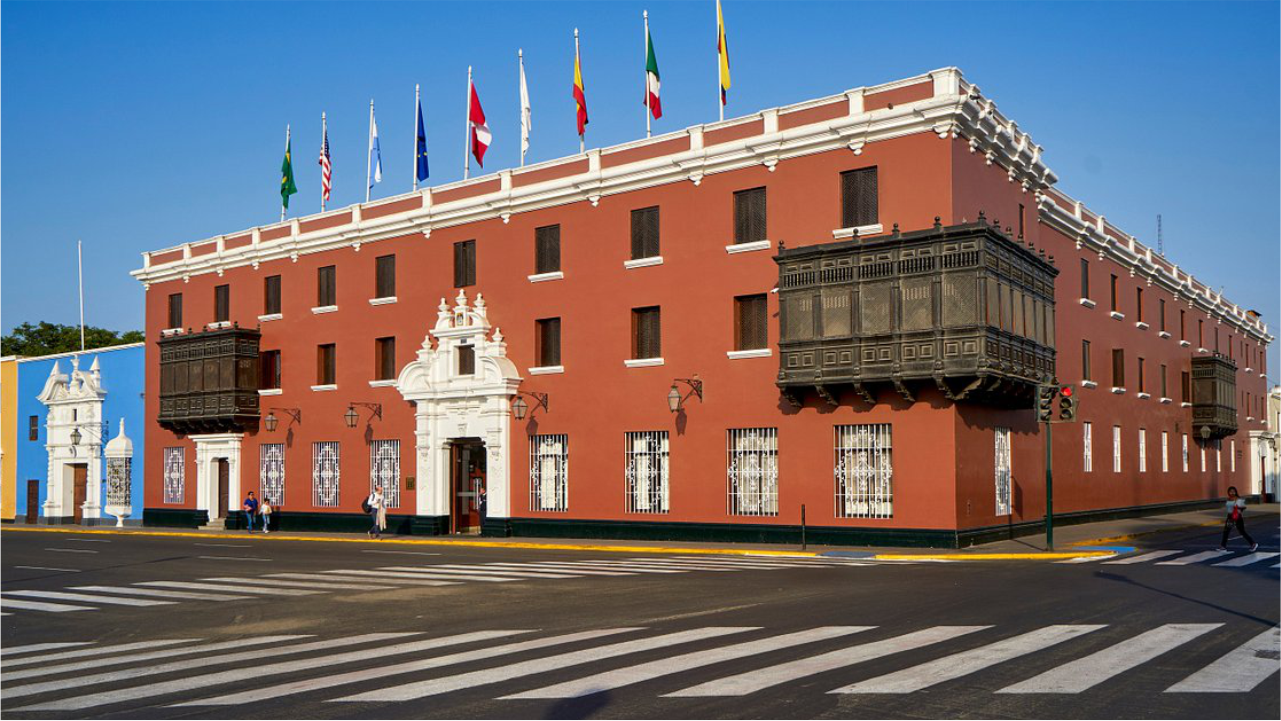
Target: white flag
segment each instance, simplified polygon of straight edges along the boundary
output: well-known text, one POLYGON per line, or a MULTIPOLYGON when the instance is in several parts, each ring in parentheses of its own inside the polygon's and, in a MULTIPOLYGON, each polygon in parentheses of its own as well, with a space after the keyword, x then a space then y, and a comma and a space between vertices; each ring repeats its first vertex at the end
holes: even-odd
POLYGON ((532 125, 532 115, 523 63, 523 51, 520 55, 519 77, 521 112, 521 161, 523 166, 526 153, 530 147, 529 138, 532 125))

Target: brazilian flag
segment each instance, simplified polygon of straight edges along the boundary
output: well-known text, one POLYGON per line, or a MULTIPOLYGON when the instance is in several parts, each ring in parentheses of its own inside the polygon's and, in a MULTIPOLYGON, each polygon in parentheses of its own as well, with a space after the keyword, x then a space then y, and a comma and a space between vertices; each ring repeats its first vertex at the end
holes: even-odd
POLYGON ((298 192, 294 179, 291 157, 291 140, 287 139, 285 154, 281 169, 281 186, 282 208, 287 209, 289 204, 289 196, 298 192))

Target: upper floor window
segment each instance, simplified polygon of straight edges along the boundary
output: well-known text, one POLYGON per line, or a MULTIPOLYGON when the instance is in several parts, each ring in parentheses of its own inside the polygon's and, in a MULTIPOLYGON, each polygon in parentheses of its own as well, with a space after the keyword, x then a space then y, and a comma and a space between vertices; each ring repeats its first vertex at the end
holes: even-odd
POLYGON ((396 281, 395 277, 396 255, 386 255, 375 258, 375 298, 391 298, 396 296, 396 281))
POLYGON ((1113 349, 1112 354, 1112 386, 1116 388, 1124 388, 1125 384, 1125 376, 1124 349, 1113 349))
POLYGON ((317 346, 317 376, 316 381, 317 385, 332 385, 336 383, 336 345, 332 344, 322 344, 317 346))
POLYGON ((1081 298, 1086 299, 1090 299, 1089 260, 1084 258, 1080 258, 1080 288, 1081 298))
POLYGON ((1205 348, 1204 337, 1204 322, 1202 319, 1198 319, 1197 323, 1198 341, 1198 348, 1205 348))
POLYGON ((1161 393, 1160 397, 1164 399, 1169 397, 1168 390, 1168 370, 1166 364, 1160 364, 1160 381, 1161 393))
POLYGON ((468 240, 454 243, 454 286, 459 288, 476 285, 476 240, 468 240))
POLYGON ((332 266, 319 267, 317 276, 318 284, 317 306, 322 307, 336 306, 336 266, 332 266))
POLYGON ((273 275, 264 278, 264 309, 263 311, 265 315, 281 314, 281 275, 273 275))
POLYGON ((661 328, 660 307, 635 308, 632 312, 632 359, 638 359, 661 358, 661 328))
POLYGON ((1186 340, 1186 333, 1185 326, 1186 312, 1180 308, 1179 315, 1179 322, 1180 340, 1186 340))
POLYGON ((1166 303, 1165 299, 1159 299, 1159 330, 1163 332, 1167 330, 1166 319, 1166 303))
POLYGON ((655 206, 631 211, 631 256, 633 260, 660 256, 660 223, 659 208, 655 206))
POLYGON ((1184 403, 1191 403, 1191 390, 1190 373, 1187 371, 1181 371, 1181 401, 1184 403))
POLYGON ((1119 311, 1118 302, 1118 277, 1115 275, 1110 275, 1110 310, 1114 312, 1119 311))
POLYGON ((551 273, 561 271, 560 246, 560 225, 554 225, 535 228, 535 274, 551 273))
POLYGON ((396 376, 395 341, 394 337, 375 338, 375 380, 393 380, 396 376))
POLYGON ((1090 341, 1084 339, 1082 342, 1082 380, 1088 381, 1092 380, 1091 362, 1090 355, 1090 341))
POLYGON ((475 375, 475 346, 468 344, 461 344, 457 347, 458 355, 458 375, 475 375))
POLYGON ((183 321, 183 297, 181 293, 176 293, 168 295, 168 323, 167 328, 181 328, 183 321))
POLYGON ((739 296, 734 299, 735 319, 735 350, 745 350, 764 349, 768 347, 768 332, 767 297, 764 293, 755 295, 739 296))
POLYGON ((861 169, 843 172, 841 176, 841 227, 846 228, 878 224, 878 172, 876 167, 861 169))
POLYGON ((1135 320, 1138 322, 1144 321, 1143 304, 1143 289, 1140 287, 1136 287, 1136 316, 1135 320))
POLYGON ((276 350, 260 351, 260 389, 281 389, 281 350, 276 350))
POLYGON ((561 365, 560 343, 561 325, 561 318, 549 318, 536 320, 536 345, 535 349, 536 361, 539 367, 549 367, 561 365))
POLYGON ((1019 203, 1018 226, 1018 238, 1021 239, 1025 237, 1026 215, 1025 204, 1019 203))
POLYGON ((229 285, 220 285, 215 287, 215 322, 225 322, 229 320, 230 310, 230 304, 229 285))
POLYGON ((734 192, 734 243, 739 244, 767 240, 766 221, 766 189, 762 187, 748 190, 734 192))
POLYGON ((1137 360, 1137 376, 1138 392, 1142 393, 1146 392, 1145 381, 1145 359, 1140 356, 1137 360))
POLYGON ((28 437, 29 441, 38 441, 39 426, 39 422, 37 414, 29 416, 28 437))

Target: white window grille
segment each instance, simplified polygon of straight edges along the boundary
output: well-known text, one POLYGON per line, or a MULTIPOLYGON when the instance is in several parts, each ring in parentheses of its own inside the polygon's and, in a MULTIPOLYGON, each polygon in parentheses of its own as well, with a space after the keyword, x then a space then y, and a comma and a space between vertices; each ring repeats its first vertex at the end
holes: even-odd
POLYGON ((261 444, 260 449, 260 488, 264 501, 269 500, 274 505, 280 506, 284 504, 285 478, 284 444, 261 444))
POLYGON ((1214 444, 1215 450, 1216 472, 1221 473, 1222 469, 1221 458, 1221 439, 1216 439, 1214 444))
POLYGON ((376 486, 381 486, 384 497, 385 508, 394 509, 400 507, 400 440, 372 440, 370 447, 370 494, 376 486))
POLYGON ((727 453, 728 513, 732 515, 759 516, 773 516, 778 514, 778 428, 746 428, 742 429, 727 429, 727 453))
POLYGON ((1169 451, 1168 446, 1168 431, 1161 431, 1161 471, 1164 473, 1168 472, 1169 465, 1168 462, 1168 455, 1169 451))
POLYGON ((669 512, 669 436, 667 431, 626 432, 626 512, 663 514, 669 512))
POLYGON ((1235 461, 1236 457, 1235 448, 1235 439, 1230 442, 1230 452, 1229 456, 1230 462, 1230 472, 1235 473, 1236 471, 1236 465, 1235 461))
POLYGON ((1139 472, 1144 474, 1147 470, 1146 455, 1146 430, 1141 428, 1138 437, 1138 458, 1139 472))
POLYGON ((1113 469, 1114 473, 1121 473, 1121 426, 1113 426, 1113 469))
POLYGON ((1011 432, 1009 428, 997 427, 995 431, 995 474, 996 516, 1011 515, 1011 467, 1012 463, 1011 442, 1011 432))
POLYGON ((1206 449, 1204 443, 1202 443, 1199 448, 1201 472, 1205 473, 1207 470, 1206 449))
POLYGON ((163 476, 164 496, 164 504, 180 504, 184 502, 185 488, 185 449, 181 447, 164 448, 164 472, 163 476))
POLYGON ((106 461, 107 489, 107 504, 114 506, 131 506, 131 471, 132 457, 117 458, 108 457, 106 461))
POLYGON ((340 444, 336 442, 313 442, 313 506, 318 507, 338 507, 340 498, 340 444))
POLYGON ((835 447, 836 457, 834 466, 836 505, 836 516, 842 518, 892 518, 892 453, 891 424, 863 424, 835 426, 835 447))
POLYGON ((1187 434, 1182 434, 1182 471, 1185 473, 1189 472, 1189 438, 1187 434))
POLYGON ((568 438, 566 434, 546 434, 531 436, 530 453, 530 506, 532 510, 560 512, 568 511, 568 438))
POLYGON ((1083 472, 1092 472, 1092 422, 1083 422, 1082 426, 1083 442, 1083 472))

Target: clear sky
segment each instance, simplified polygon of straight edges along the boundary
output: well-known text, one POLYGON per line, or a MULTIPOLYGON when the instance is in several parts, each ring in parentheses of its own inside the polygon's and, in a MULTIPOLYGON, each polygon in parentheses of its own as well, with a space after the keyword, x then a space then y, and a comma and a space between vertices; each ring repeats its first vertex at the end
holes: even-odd
MULTIPOLYGON (((75 240, 85 240, 86 322, 115 329, 143 327, 143 290, 127 273, 140 265, 140 252, 273 222, 279 215, 279 171, 286 123, 292 123, 297 185, 292 212, 318 212, 320 113, 328 111, 335 181, 331 208, 363 200, 368 100, 376 99, 385 176, 374 197, 406 193, 412 181, 413 84, 422 83, 433 184, 461 178, 466 68, 471 63, 495 139, 485 169, 515 166, 519 157, 516 51, 523 46, 535 122, 529 163, 577 152, 571 89, 574 26, 580 28, 590 117, 589 148, 643 137, 643 9, 648 8, 661 73, 664 114, 656 133, 716 120, 714 2, 694 2, 63 3, 5 1, 0 9, 0 165, 3 329, 28 321, 76 322, 75 240)), ((1274 335, 1281 326, 1279 298, 1279 22, 1277 2, 861 2, 825 3, 725 1, 734 82, 727 117, 956 65, 1041 145, 1062 189, 1153 246, 1157 213, 1163 214, 1166 255, 1238 303, 1262 311, 1274 335)), ((1270 368, 1281 368, 1274 346, 1270 368)))

